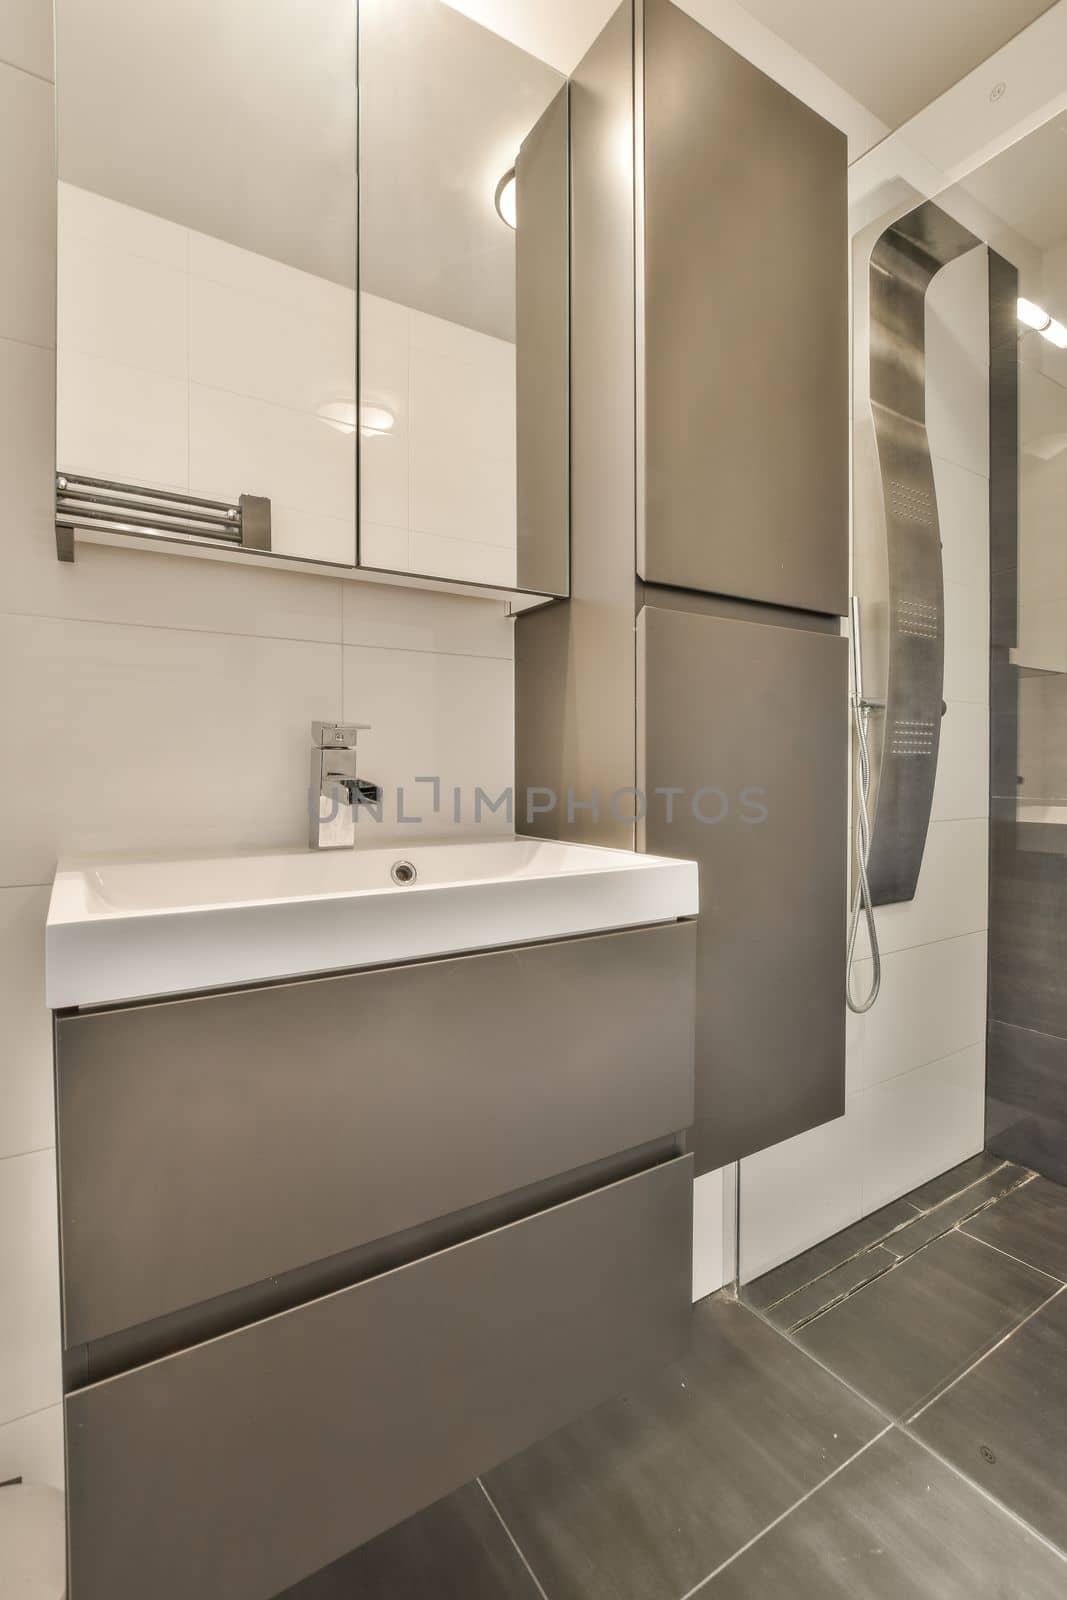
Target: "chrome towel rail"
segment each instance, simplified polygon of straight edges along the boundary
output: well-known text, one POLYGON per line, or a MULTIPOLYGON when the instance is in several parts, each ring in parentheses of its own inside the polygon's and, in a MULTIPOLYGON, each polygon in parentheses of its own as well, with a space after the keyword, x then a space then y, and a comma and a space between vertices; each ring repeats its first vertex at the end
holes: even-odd
POLYGON ((241 495, 235 503, 212 500, 187 494, 60 472, 56 478, 56 523, 57 557, 63 561, 74 561, 74 533, 78 527, 134 536, 180 541, 224 543, 252 550, 269 551, 271 547, 271 500, 259 496, 241 495))

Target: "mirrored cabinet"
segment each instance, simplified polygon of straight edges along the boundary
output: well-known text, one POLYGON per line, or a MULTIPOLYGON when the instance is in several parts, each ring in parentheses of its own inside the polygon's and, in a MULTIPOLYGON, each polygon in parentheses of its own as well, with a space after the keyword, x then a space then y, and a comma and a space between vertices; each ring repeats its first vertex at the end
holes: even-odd
POLYGON ((557 71, 438 0, 184 0, 146 8, 128 0, 57 0, 58 201, 57 548, 69 560, 80 537, 273 562, 550 596, 568 593, 569 173, 567 82, 557 71))

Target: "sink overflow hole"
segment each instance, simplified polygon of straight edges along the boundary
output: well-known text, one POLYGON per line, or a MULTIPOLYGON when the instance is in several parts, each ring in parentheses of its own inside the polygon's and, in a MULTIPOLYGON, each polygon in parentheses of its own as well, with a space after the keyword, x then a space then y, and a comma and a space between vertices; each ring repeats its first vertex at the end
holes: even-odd
POLYGON ((401 886, 408 886, 415 883, 417 878, 417 871, 415 867, 410 861, 401 860, 394 863, 391 869, 391 877, 394 883, 401 886))

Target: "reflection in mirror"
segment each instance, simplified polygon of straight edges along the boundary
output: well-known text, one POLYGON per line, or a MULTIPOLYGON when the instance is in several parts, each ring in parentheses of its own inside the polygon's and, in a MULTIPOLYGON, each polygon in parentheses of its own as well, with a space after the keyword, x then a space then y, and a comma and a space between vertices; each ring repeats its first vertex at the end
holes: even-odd
POLYGON ((560 73, 438 0, 360 0, 360 563, 366 566, 559 594, 567 589, 568 183, 566 84, 560 73))
POLYGON ((291 557, 351 565, 355 562, 356 19, 352 0, 158 0, 56 0, 59 177, 57 467, 69 484, 61 501, 74 524, 163 530, 176 538, 189 528, 234 540, 291 557))

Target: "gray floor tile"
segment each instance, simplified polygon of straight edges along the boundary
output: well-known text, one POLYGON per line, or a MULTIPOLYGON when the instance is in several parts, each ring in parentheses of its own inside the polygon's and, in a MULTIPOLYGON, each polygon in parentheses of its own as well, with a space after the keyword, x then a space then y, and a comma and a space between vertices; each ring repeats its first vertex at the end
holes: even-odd
POLYGON ((917 1418, 912 1427, 925 1441, 1054 1542, 1067 1548, 1067 1293, 1062 1292, 917 1418))
POLYGON ((746 1303, 760 1310, 767 1308, 881 1240, 895 1229, 913 1220, 916 1208, 902 1200, 893 1202, 745 1285, 741 1295, 746 1303))
POLYGON ((1067 1188, 1039 1176, 963 1225, 965 1231, 1058 1278, 1067 1282, 1067 1188))
POLYGON ((793 1338, 833 1371, 895 1418, 910 1415, 1021 1321, 1055 1289, 1048 1277, 956 1231, 944 1236, 798 1331, 793 1338))
POLYGON ((1004 1164, 1004 1158, 984 1151, 911 1191, 903 1198, 918 1210, 926 1211, 958 1193, 971 1184, 988 1175, 1004 1164))
POLYGON ((915 1221, 897 1231, 885 1241, 885 1248, 901 1260, 995 1202, 999 1202, 1031 1177, 1027 1170, 1006 1162, 994 1172, 961 1190, 932 1209, 918 1214, 915 1221))
POLYGON ((471 1484, 380 1536, 313 1577, 286 1591, 278 1600, 539 1600, 538 1590, 478 1484, 471 1484))
POLYGON ((812 1282, 770 1308, 764 1314, 772 1326, 784 1330, 794 1330, 894 1265, 897 1257, 880 1245, 875 1246, 812 1282))
POLYGON ((1057 1600, 1067 1591, 1067 1567, 1061 1558, 896 1428, 873 1445, 728 1566, 700 1592, 700 1600, 878 1600, 1057 1600))
POLYGON ((653 1377, 622 1401, 608 1403, 487 1475, 487 1487, 551 1600, 676 1600, 875 1435, 882 1423, 875 1413, 745 1308, 719 1296, 696 1307, 692 1355, 653 1377))

